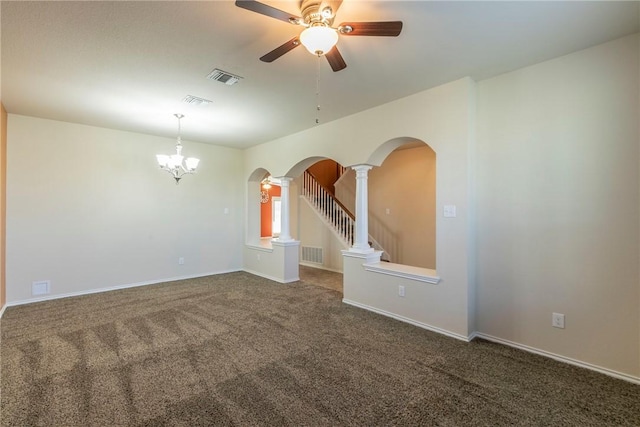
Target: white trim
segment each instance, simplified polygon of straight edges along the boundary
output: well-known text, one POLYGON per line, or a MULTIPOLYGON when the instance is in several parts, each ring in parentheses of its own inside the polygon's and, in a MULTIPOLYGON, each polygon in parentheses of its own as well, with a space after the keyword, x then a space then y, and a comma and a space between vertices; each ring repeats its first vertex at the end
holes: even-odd
POLYGON ((299 277, 287 280, 284 281, 278 278, 269 275, 245 268, 242 271, 273 281, 278 282, 276 283, 286 284, 295 282, 300 281, 299 277))
POLYGON ((287 247, 288 246, 298 246, 300 245, 300 241, 293 239, 282 241, 275 239, 274 238, 271 242, 273 246, 287 247))
POLYGON ((376 251, 372 250, 371 252, 361 252, 350 249, 346 250, 342 250, 341 252, 344 257, 357 258, 366 260, 365 264, 366 263, 371 264, 380 261, 380 258, 383 253, 382 251, 376 251))
POLYGON ((376 308, 350 300, 343 298, 342 302, 346 304, 360 308, 386 316, 412 325, 444 335, 463 341, 468 342, 469 338, 466 336, 424 323, 402 316, 376 308))
POLYGON ((636 384, 640 384, 640 377, 638 377, 595 365, 557 354, 518 343, 493 336, 479 332, 475 332, 469 336, 469 342, 475 338, 479 338, 525 351, 543 356, 562 362, 590 370, 636 384))
POLYGON ((41 297, 9 302, 5 305, 5 309, 8 306, 16 306, 33 303, 71 297, 81 296, 130 288, 170 282, 189 279, 204 277, 213 275, 224 274, 241 271, 241 269, 232 269, 223 271, 213 272, 191 275, 174 277, 170 278, 119 285, 114 286, 60 294, 49 295, 41 297))
POLYGON ((367 271, 404 278, 411 280, 429 283, 434 285, 440 282, 440 277, 435 275, 436 271, 435 270, 399 264, 384 262, 377 262, 373 263, 367 263, 363 264, 364 269, 367 271))
POLYGON ((259 245, 251 244, 248 243, 244 245, 249 249, 254 250, 271 253, 273 252, 273 248, 271 247, 257 246, 259 245))
POLYGON ((5 304, 0 310, 0 319, 1 319, 7 307, 7 304, 5 304))
POLYGON ((335 269, 328 268, 323 265, 311 263, 307 263, 307 262, 302 261, 298 264, 308 267, 327 271, 343 274, 343 271, 335 269))
POLYGON ((479 332, 472 332, 468 337, 401 316, 347 299, 342 299, 343 303, 377 313, 428 330, 448 336, 462 341, 469 342, 476 338, 482 339, 522 350, 527 352, 536 354, 579 367, 587 369, 609 376, 636 384, 640 385, 640 377, 638 377, 595 365, 557 354, 518 343, 479 332))

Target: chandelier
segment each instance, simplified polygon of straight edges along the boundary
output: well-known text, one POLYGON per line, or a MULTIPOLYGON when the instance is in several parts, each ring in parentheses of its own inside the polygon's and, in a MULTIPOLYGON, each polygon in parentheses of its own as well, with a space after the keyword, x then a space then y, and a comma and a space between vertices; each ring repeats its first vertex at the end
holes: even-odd
POLYGON ((161 169, 170 173, 175 180, 177 185, 184 174, 194 174, 199 163, 199 159, 191 157, 185 159, 182 154, 181 133, 181 124, 180 120, 185 116, 181 114, 173 114, 178 120, 178 133, 176 147, 176 154, 170 155, 166 155, 160 154, 156 155, 158 163, 161 169))

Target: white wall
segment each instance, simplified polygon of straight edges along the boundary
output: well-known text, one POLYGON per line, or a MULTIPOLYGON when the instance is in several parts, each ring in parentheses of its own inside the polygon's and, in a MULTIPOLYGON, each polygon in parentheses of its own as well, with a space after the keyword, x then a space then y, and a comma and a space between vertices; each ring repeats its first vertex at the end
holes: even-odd
POLYGON ((477 323, 479 332, 638 377, 640 373, 639 209, 639 66, 639 36, 635 35, 480 82, 477 86, 477 153, 477 323), (566 314, 566 329, 551 328, 552 312, 566 314))
POLYGON ((51 280, 51 295, 78 293, 104 288, 242 269, 243 187, 241 151, 185 141, 184 153, 201 159, 198 175, 186 176, 177 187, 172 177, 157 167, 154 154, 169 153, 175 149, 175 140, 9 114, 8 124, 7 225, 7 298, 9 303, 32 299, 31 288, 32 281, 51 280), (178 265, 178 257, 185 257, 185 265, 178 265))

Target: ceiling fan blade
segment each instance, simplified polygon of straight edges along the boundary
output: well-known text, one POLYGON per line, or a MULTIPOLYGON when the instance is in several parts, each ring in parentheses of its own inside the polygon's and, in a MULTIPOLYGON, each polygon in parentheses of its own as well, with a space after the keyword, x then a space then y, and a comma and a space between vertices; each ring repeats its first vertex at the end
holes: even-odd
POLYGON ((347 66, 344 60, 337 47, 338 46, 334 46, 325 56, 327 59, 333 71, 336 72, 346 68, 347 66))
POLYGON ((394 37, 399 35, 402 29, 403 25, 402 21, 389 21, 385 22, 346 22, 339 25, 338 29, 342 35, 349 36, 387 36, 394 37))
POLYGON ((264 55, 260 59, 261 61, 266 62, 272 62, 291 50, 299 46, 300 44, 298 37, 294 37, 294 38, 288 41, 275 49, 264 55))
POLYGON ((254 0, 236 0, 235 4, 239 7, 251 11, 267 16, 286 22, 291 23, 295 23, 301 21, 301 18, 297 16, 283 11, 265 4, 259 2, 254 0))

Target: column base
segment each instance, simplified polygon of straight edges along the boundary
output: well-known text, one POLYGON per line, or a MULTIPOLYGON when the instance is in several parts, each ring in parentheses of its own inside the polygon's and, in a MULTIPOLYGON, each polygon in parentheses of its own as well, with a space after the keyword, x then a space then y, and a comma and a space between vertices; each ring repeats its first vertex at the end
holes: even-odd
POLYGON ((341 252, 344 257, 354 258, 358 258, 362 259, 363 264, 370 263, 380 262, 380 259, 383 253, 382 251, 376 251, 372 249, 368 252, 354 251, 352 248, 348 250, 342 250, 341 252))
POLYGON ((366 254, 373 253, 375 250, 371 247, 368 245, 362 247, 354 246, 350 247, 348 251, 357 253, 366 254))

